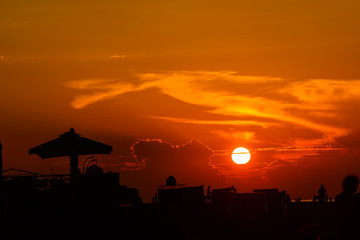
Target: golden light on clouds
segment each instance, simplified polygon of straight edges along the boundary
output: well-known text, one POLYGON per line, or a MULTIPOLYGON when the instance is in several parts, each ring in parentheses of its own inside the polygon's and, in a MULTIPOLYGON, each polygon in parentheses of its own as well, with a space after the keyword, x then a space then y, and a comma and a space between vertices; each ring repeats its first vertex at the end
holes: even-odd
MULTIPOLYGON (((337 137, 345 135, 348 131, 345 127, 341 127, 334 124, 327 124, 326 119, 333 116, 333 111, 339 106, 335 105, 340 101, 356 97, 360 87, 360 81, 353 81, 351 85, 347 85, 337 80, 309 80, 293 82, 287 79, 253 76, 242 76, 232 72, 199 72, 184 71, 177 72, 141 73, 135 74, 140 82, 135 85, 124 81, 112 80, 81 80, 71 82, 68 86, 81 90, 93 90, 92 94, 78 95, 72 103, 73 107, 80 109, 99 101, 111 98, 129 92, 136 92, 153 88, 159 89, 162 93, 186 103, 209 107, 208 113, 234 118, 232 120, 175 118, 168 116, 147 116, 153 118, 177 122, 205 125, 228 125, 239 126, 256 125, 265 129, 273 126, 287 123, 322 132, 322 138, 317 140, 317 144, 331 142, 337 137), (240 120, 235 118, 245 117, 262 118, 254 120, 240 120), (315 114, 323 119, 313 118, 315 114), (268 118, 273 121, 263 121, 268 118)), ((246 139, 250 136, 255 138, 255 134, 250 134, 246 139)))

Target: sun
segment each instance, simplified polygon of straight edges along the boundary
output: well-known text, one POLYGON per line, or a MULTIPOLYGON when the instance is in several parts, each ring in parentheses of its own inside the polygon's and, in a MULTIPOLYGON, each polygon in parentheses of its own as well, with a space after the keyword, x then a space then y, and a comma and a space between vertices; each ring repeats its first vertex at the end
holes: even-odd
POLYGON ((251 157, 251 155, 249 151, 246 148, 242 147, 237 147, 232 153, 232 160, 237 164, 244 164, 248 163, 251 157))

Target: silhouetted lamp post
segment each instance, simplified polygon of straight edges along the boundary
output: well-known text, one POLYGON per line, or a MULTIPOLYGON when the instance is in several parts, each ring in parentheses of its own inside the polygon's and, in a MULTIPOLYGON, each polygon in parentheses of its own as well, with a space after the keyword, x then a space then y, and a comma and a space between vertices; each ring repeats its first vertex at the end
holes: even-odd
POLYGON ((78 168, 78 156, 81 155, 104 154, 110 154, 112 151, 112 146, 101 143, 87 138, 80 137, 79 133, 78 135, 72 127, 69 132, 64 133, 55 139, 33 148, 29 150, 29 154, 36 154, 42 158, 42 159, 59 157, 70 156, 70 179, 76 176, 81 174, 78 168))
POLYGON ((2 179, 2 175, 3 167, 2 152, 2 147, 3 149, 1 142, 0 143, 0 182, 2 179))

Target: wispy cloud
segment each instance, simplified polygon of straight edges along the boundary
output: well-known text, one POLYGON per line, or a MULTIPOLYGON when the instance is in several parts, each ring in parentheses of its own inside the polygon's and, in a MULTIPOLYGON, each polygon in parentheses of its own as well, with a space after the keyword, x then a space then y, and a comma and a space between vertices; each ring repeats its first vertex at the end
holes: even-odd
POLYGON ((128 92, 133 90, 133 85, 119 80, 92 79, 89 80, 73 81, 67 83, 67 86, 74 89, 83 90, 92 90, 96 92, 84 95, 77 96, 72 103, 73 108, 79 109, 83 108, 91 104, 120 95, 120 94, 128 92))
POLYGON ((124 55, 111 55, 108 57, 115 59, 121 59, 127 57, 124 55))
MULTIPOLYGON (((293 135, 288 145, 296 144, 304 146, 334 143, 335 138, 348 134, 351 129, 347 128, 346 120, 341 117, 341 106, 355 99, 359 99, 360 80, 354 80, 349 84, 343 80, 315 79, 300 81, 293 81, 286 79, 263 76, 243 76, 233 72, 182 71, 174 72, 136 73, 134 74, 138 81, 136 84, 122 80, 115 80, 101 79, 73 81, 67 86, 81 90, 91 90, 91 94, 78 95, 72 103, 73 107, 79 109, 83 108, 90 104, 107 99, 129 92, 136 92, 153 88, 159 89, 162 93, 186 103, 209 107, 207 113, 229 118, 220 120, 215 118, 199 119, 186 117, 182 118, 164 115, 147 115, 147 117, 188 124, 234 126, 246 126, 253 125, 265 129, 269 128, 278 129, 279 133, 289 131, 303 129, 319 133, 317 139, 302 139, 293 135), (249 118, 247 120, 241 119, 245 117, 249 118)), ((255 132, 249 135, 254 142, 259 139, 259 135, 255 132)), ((237 130, 235 128, 232 134, 227 135, 234 137, 237 130)))
POLYGON ((253 125, 254 126, 260 126, 264 128, 268 127, 272 125, 277 125, 277 123, 265 123, 256 121, 236 120, 200 120, 196 119, 176 118, 171 117, 153 116, 149 116, 149 118, 160 119, 169 121, 173 122, 184 123, 194 124, 203 125, 234 125, 249 126, 253 125))

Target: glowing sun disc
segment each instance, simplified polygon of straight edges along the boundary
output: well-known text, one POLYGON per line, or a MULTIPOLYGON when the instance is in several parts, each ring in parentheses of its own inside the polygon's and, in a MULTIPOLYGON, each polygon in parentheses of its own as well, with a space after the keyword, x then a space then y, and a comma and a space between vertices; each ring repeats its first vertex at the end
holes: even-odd
POLYGON ((237 148, 232 152, 232 159, 234 163, 239 164, 244 164, 248 163, 251 157, 251 155, 249 151, 245 148, 241 147, 237 148))

